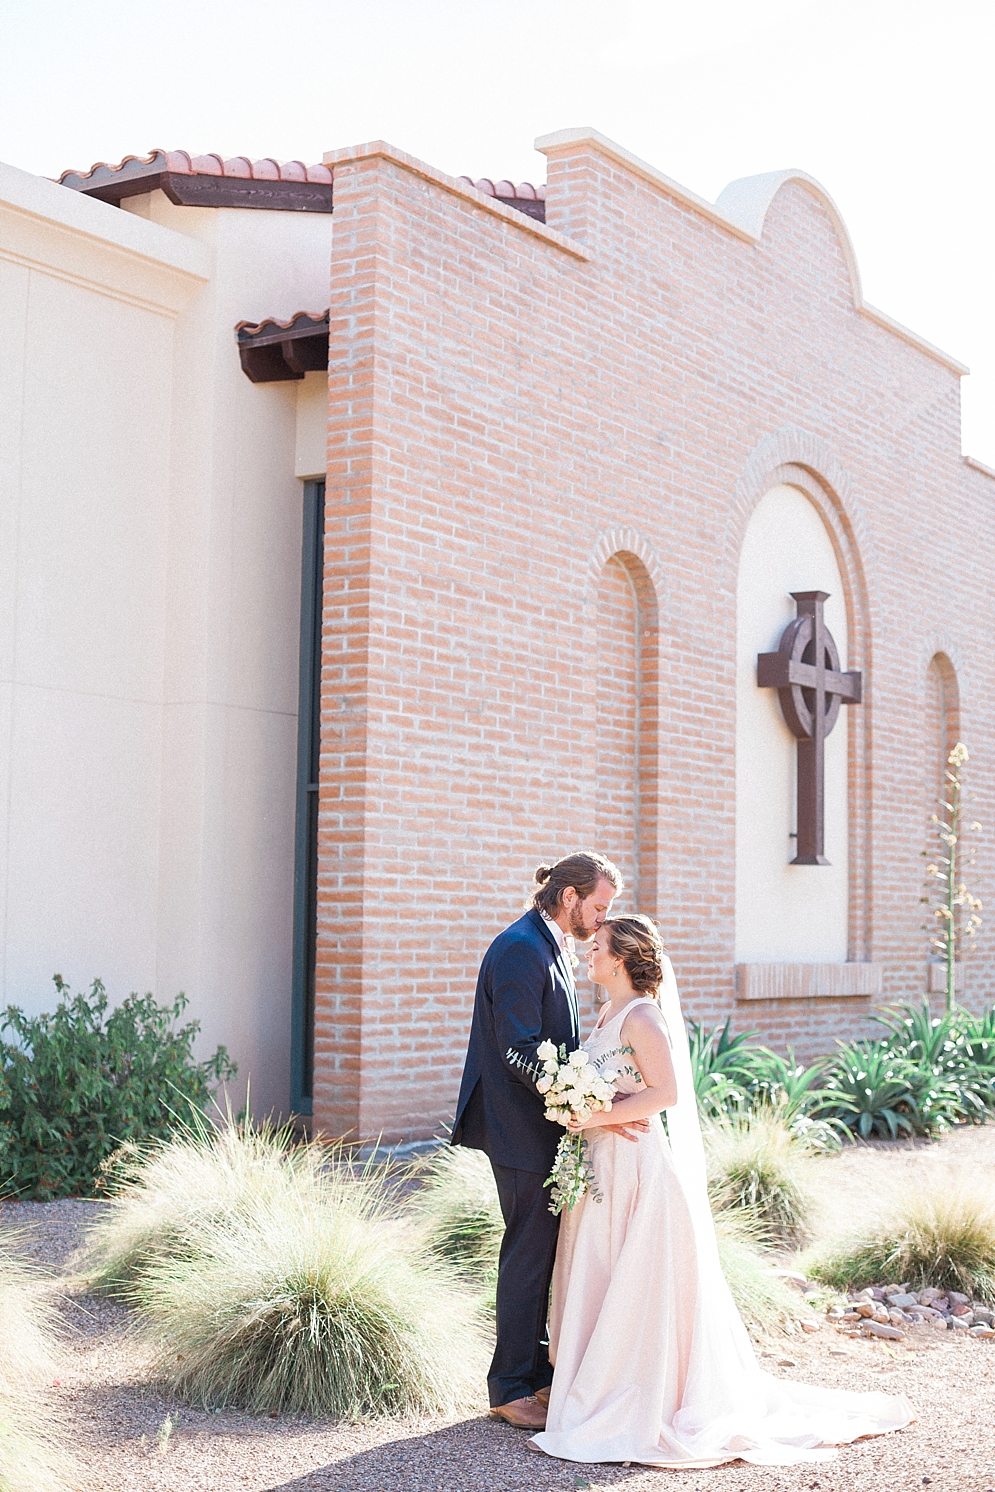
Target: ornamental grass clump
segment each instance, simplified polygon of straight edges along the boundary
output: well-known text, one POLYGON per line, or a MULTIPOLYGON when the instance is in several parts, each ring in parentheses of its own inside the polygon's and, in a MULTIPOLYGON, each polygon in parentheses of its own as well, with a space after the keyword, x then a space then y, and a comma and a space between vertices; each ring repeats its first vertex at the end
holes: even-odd
POLYGON ((861 1237, 843 1241, 819 1254, 809 1268, 812 1275, 838 1288, 863 1288, 886 1280, 901 1280, 917 1290, 933 1286, 943 1290, 952 1289, 989 1304, 995 1304, 995 1186, 977 1175, 956 1177, 946 1174, 921 1181, 896 1199, 861 1237))
POLYGON ((751 1220, 758 1236, 768 1243, 791 1245, 798 1243, 806 1233, 812 1206, 806 1182, 808 1149, 777 1109, 761 1105, 738 1115, 715 1118, 703 1125, 710 1199, 714 1213, 741 1213, 751 1220))
POLYGON ((454 1412, 471 1401, 484 1367, 471 1304, 445 1269, 423 1252, 408 1226, 388 1214, 383 1195, 342 1174, 330 1177, 320 1196, 309 1185, 281 1196, 253 1196, 233 1218, 216 1217, 202 1224, 196 1253, 163 1261, 144 1275, 139 1294, 141 1315, 159 1338, 159 1369, 170 1388, 194 1405, 209 1408, 233 1405, 257 1414, 285 1412, 332 1418, 454 1412))
POLYGON ((427 1158, 416 1163, 411 1174, 418 1184, 411 1198, 411 1212, 423 1230, 424 1241, 429 1250, 462 1272, 482 1282, 495 1275, 504 1225, 493 1174, 488 1160, 482 1152, 463 1146, 441 1145, 427 1158))
POLYGON ((715 1215, 716 1234, 721 1267, 737 1308, 747 1325, 761 1332, 769 1332, 784 1328, 799 1312, 799 1295, 772 1269, 762 1230, 757 1229, 751 1218, 743 1212, 727 1211, 715 1215))
POLYGON ((291 1148, 291 1133, 268 1125, 236 1124, 229 1119, 228 1124, 190 1126, 158 1145, 123 1148, 105 1169, 105 1185, 110 1197, 99 1221, 88 1233, 84 1267, 88 1288, 94 1293, 134 1295, 134 1284, 161 1262, 197 1253, 203 1228, 219 1217, 235 1218, 260 1199, 276 1200, 319 1180, 320 1164, 311 1147, 291 1148))
POLYGON ((60 1442, 62 1437, 49 1405, 42 1399, 40 1390, 52 1380, 56 1342, 56 1315, 41 1293, 42 1282, 32 1269, 6 1248, 0 1246, 0 1492, 64 1492, 74 1481, 72 1465, 60 1442))
POLYGON ((397 1217, 387 1179, 370 1169, 356 1170, 342 1151, 318 1146, 287 1147, 285 1134, 230 1124, 217 1132, 189 1133, 128 1161, 108 1218, 94 1230, 89 1260, 95 1284, 130 1302, 157 1350, 157 1374, 173 1392, 200 1407, 236 1406, 254 1413, 293 1413, 334 1418, 455 1411, 470 1400, 485 1369, 472 1301, 437 1257, 430 1256, 412 1223, 397 1217))

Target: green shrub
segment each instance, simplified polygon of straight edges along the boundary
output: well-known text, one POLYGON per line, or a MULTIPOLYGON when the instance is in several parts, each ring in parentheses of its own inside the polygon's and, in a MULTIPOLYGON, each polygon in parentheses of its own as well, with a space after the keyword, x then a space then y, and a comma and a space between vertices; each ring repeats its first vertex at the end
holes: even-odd
POLYGON ((101 982, 95 981, 89 994, 71 995, 59 975, 54 978, 60 1001, 54 1013, 28 1017, 16 1006, 8 1006, 0 1028, 13 1033, 14 1041, 0 1041, 0 1186, 31 1199, 45 1200, 70 1195, 89 1195, 98 1189, 101 1167, 121 1144, 165 1136, 193 1112, 202 1112, 209 1102, 212 1084, 232 1077, 236 1070, 222 1046, 206 1061, 196 1061, 191 1050, 200 1026, 196 1020, 177 1026, 187 1002, 182 993, 171 1006, 158 1006, 152 995, 133 994, 108 1014, 108 1000, 101 982))
POLYGON ((995 1189, 977 1178, 955 1178, 946 1173, 923 1181, 896 1201, 862 1237, 842 1242, 819 1253, 809 1267, 811 1274, 838 1288, 862 1288, 889 1280, 902 1280, 917 1290, 929 1286, 960 1291, 970 1297, 995 1304, 995 1189))
POLYGON ((836 1119, 865 1139, 874 1136, 896 1139, 901 1135, 934 1135, 967 1118, 976 1110, 968 1086, 945 1073, 895 1053, 888 1040, 841 1043, 826 1076, 824 1096, 816 1115, 836 1119))
POLYGON ((42 1400, 38 1390, 52 1379, 56 1339, 55 1314, 40 1295, 41 1282, 37 1274, 7 1248, 0 1245, 0 1492, 65 1492, 72 1474, 71 1462, 61 1443, 65 1431, 53 1420, 51 1407, 42 1400))
POLYGON ((812 1204, 805 1184, 806 1148, 780 1112, 768 1106, 759 1105, 743 1114, 712 1119, 703 1126, 710 1197, 714 1213, 741 1213, 750 1219, 757 1235, 769 1243, 796 1244, 804 1236, 812 1204))
POLYGON ((992 1037, 993 1010, 978 1018, 957 1007, 941 1015, 933 1015, 928 1000, 878 1014, 875 1018, 889 1033, 878 1044, 883 1050, 914 1065, 918 1073, 912 1084, 920 1105, 925 1096, 926 1131, 959 1122, 983 1122, 995 1102, 995 1041, 992 1037), (943 1117, 936 1124, 928 1124, 940 1104, 943 1117))

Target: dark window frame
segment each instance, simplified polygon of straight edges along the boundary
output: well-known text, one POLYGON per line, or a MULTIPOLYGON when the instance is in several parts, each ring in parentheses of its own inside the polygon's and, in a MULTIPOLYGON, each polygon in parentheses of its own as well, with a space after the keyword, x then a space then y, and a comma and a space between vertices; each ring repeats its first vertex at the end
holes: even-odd
POLYGON ((292 987, 291 1080, 291 1112, 309 1117, 313 1106, 314 1046, 314 1006, 317 922, 318 777, 320 744, 321 661, 325 481, 307 481, 304 486, 302 550, 299 694, 292 987))

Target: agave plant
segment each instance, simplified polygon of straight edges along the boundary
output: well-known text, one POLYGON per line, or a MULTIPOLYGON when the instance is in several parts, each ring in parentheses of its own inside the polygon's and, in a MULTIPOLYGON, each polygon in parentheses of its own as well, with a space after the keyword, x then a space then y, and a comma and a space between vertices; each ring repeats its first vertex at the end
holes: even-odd
POLYGON ((925 1116, 944 1114, 944 1122, 983 1121, 995 1101, 995 1037, 992 1033, 993 1011, 978 1019, 957 1007, 941 1016, 932 1014, 927 1000, 918 1005, 910 1005, 874 1017, 889 1031, 883 1042, 887 1049, 896 1056, 915 1064, 924 1074, 920 1086, 925 1086, 925 1116))
POLYGON ((915 1092, 916 1075, 919 1071, 913 1063, 893 1055, 879 1043, 863 1041, 850 1044, 841 1043, 826 1081, 826 1102, 820 1116, 838 1118, 865 1139, 873 1135, 896 1139, 901 1134, 912 1135, 921 1131, 921 1118, 915 1092))
POLYGON ((781 1121, 808 1150, 823 1151, 838 1150, 847 1128, 838 1117, 812 1117, 831 1102, 832 1096, 823 1085, 827 1060, 823 1059, 808 1068, 798 1062, 791 1048, 785 1058, 763 1047, 757 1047, 752 1059, 753 1077, 749 1095, 751 1107, 768 1108, 777 1113, 781 1121))
MULTIPOLYGON (((990 1084, 995 1080, 995 1006, 991 1006, 979 1017, 963 1011, 960 1012, 965 1049, 980 1076, 990 1084)), ((990 1096, 989 1103, 994 1100, 990 1096)))
POLYGON ((886 1011, 873 1018, 890 1033, 883 1040, 894 1055, 938 1071, 942 1069, 949 1071, 969 1060, 964 1034, 958 1027, 959 1011, 948 1012, 941 1016, 933 1015, 927 999, 920 1006, 907 1005, 896 1011, 886 1011))
POLYGON ((756 1049, 750 1046, 751 1038, 757 1033, 745 1032, 730 1037, 730 1017, 722 1027, 706 1028, 702 1023, 688 1022, 688 1036, 695 1091, 699 1108, 705 1116, 728 1113, 746 1107, 751 1080, 752 1054, 756 1049))

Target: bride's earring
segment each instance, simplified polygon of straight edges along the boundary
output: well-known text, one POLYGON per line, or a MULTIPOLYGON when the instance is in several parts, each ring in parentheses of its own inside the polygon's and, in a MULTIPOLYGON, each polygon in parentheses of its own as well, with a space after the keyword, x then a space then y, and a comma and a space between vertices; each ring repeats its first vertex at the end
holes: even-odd
POLYGON ((620 966, 617 962, 613 967, 612 972, 613 976, 617 975, 620 966))

